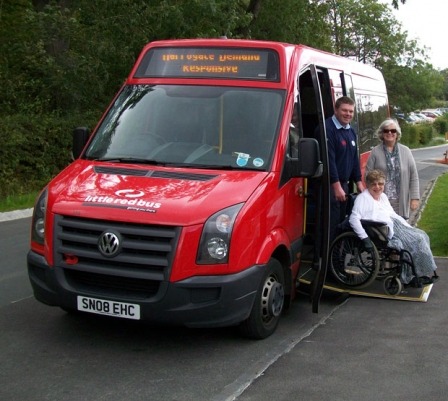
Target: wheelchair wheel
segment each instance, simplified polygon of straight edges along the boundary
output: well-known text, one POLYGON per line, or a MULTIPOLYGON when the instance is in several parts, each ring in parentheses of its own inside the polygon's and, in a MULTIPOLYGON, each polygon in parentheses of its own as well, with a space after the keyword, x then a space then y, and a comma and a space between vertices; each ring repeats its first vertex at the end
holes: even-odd
POLYGON ((374 244, 372 251, 364 251, 361 246, 362 242, 354 232, 345 232, 338 236, 333 242, 330 249, 330 259, 329 263, 332 274, 337 281, 346 286, 351 288, 358 289, 363 288, 371 284, 376 278, 380 267, 380 263, 378 251, 374 244))
POLYGON ((395 276, 387 276, 383 282, 383 287, 386 294, 395 296, 400 294, 402 290, 402 284, 399 278, 395 276))

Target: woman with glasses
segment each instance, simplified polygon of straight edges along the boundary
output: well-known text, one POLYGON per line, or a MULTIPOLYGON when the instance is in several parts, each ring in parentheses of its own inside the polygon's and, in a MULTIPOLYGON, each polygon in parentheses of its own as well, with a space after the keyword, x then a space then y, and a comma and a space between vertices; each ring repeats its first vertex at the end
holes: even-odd
POLYGON ((376 134, 381 143, 372 150, 366 165, 366 174, 375 169, 383 171, 386 176, 386 181, 384 191, 388 198, 391 205, 396 213, 406 219, 409 219, 411 210, 416 210, 419 205, 420 196, 418 172, 414 158, 409 148, 399 142, 401 135, 401 130, 397 120, 389 118, 383 121, 377 129, 376 134))

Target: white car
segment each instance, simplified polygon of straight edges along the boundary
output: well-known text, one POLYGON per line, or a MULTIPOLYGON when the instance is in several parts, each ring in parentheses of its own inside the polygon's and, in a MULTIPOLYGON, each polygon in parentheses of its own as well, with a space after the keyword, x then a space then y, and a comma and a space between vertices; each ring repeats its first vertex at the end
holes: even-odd
POLYGON ((428 116, 422 113, 416 112, 414 112, 413 115, 421 120, 421 122, 426 122, 430 123, 434 122, 435 118, 428 116))

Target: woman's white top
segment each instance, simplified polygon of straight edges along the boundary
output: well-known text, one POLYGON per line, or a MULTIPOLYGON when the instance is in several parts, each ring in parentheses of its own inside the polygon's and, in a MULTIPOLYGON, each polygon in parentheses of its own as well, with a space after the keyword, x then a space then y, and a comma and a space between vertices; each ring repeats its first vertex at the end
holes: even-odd
POLYGON ((388 238, 392 238, 394 231, 392 218, 398 219, 410 227, 409 223, 394 211, 386 195, 382 193, 379 200, 375 200, 366 188, 363 192, 357 195, 354 204, 349 220, 351 227, 361 240, 368 237, 368 236, 361 223, 361 219, 383 223, 387 225, 389 229, 388 238))

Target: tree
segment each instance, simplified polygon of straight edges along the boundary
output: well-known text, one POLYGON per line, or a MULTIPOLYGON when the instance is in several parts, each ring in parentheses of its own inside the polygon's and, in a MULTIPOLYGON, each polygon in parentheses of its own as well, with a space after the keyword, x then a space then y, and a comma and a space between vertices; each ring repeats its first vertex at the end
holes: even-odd
POLYGON ((445 69, 441 71, 440 72, 444 80, 443 91, 443 99, 446 101, 448 101, 448 69, 445 69))
POLYGON ((421 49, 415 41, 409 41, 401 26, 392 16, 390 7, 405 4, 405 0, 391 0, 388 4, 371 0, 178 0, 0 0, 0 85, 2 92, 0 103, 2 148, 5 153, 0 178, 3 194, 26 191, 48 179, 69 160, 70 133, 74 125, 85 124, 92 127, 121 85, 144 45, 152 40, 181 38, 218 37, 262 39, 304 44, 343 55, 378 67, 385 76, 391 104, 399 106, 405 111, 428 106, 436 99, 440 102, 448 98, 448 71, 437 72, 426 62, 425 49, 421 49), (23 173, 18 177, 17 166, 21 166, 23 173))
MULTIPOLYGON (((265 0, 261 8, 259 1, 257 10, 247 32, 247 36, 257 39, 272 40, 293 43, 300 43, 326 50, 331 50, 330 33, 327 23, 325 21, 326 9, 321 3, 305 0, 283 0, 280 2, 276 0, 265 0)), ((249 7, 249 12, 255 12, 249 7)), ((251 1, 251 4, 256 2, 251 1)))
POLYGON ((387 5, 371 0, 328 0, 323 2, 328 10, 328 22, 331 27, 333 50, 337 54, 355 59, 361 62, 377 66, 387 60, 399 58, 406 43, 406 34, 401 32, 401 24, 395 19, 387 5))
POLYGON ((399 7, 399 2, 402 2, 400 3, 405 4, 406 2, 406 0, 392 0, 392 6, 396 9, 400 8, 399 7))
POLYGON ((408 112, 427 107, 437 98, 442 96, 443 88, 443 78, 439 72, 433 69, 431 65, 424 63, 418 63, 412 66, 400 66, 393 62, 387 62, 382 66, 383 73, 386 79, 390 105, 398 107, 403 112, 408 112))
POLYGON ((327 21, 331 28, 332 51, 336 53, 376 67, 382 71, 386 81, 391 105, 397 106, 404 111, 411 111, 432 103, 435 97, 442 96, 443 81, 440 74, 427 63, 426 49, 420 47, 416 41, 407 39, 407 33, 402 31, 402 25, 395 19, 388 5, 371 0, 325 0, 320 3, 325 4, 328 10, 327 21))

